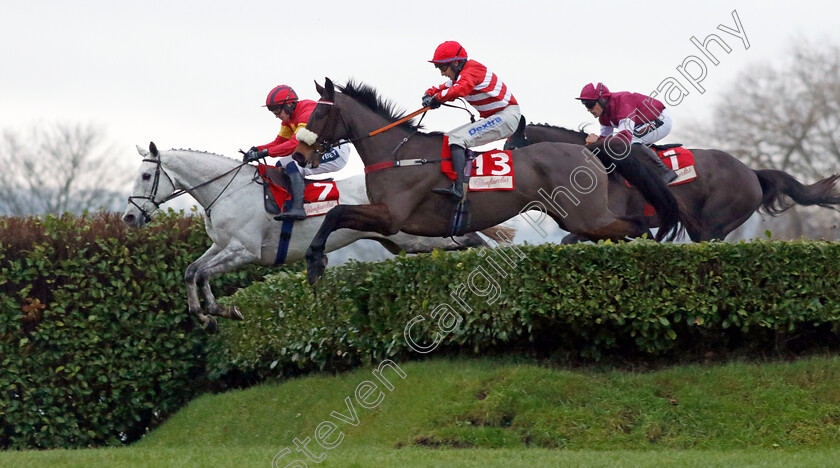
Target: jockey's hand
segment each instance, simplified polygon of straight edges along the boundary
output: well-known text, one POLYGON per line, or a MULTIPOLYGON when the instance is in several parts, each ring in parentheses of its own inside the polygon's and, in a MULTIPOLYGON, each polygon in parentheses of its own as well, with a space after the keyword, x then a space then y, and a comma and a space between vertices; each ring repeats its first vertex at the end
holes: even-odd
POLYGON ((595 143, 599 140, 599 136, 593 133, 590 133, 586 138, 585 142, 588 146, 590 144, 595 143))
POLYGON ((428 95, 424 95, 422 98, 422 103, 423 107, 427 107, 432 109, 436 109, 440 107, 441 103, 436 100, 434 96, 428 95))
POLYGON ((250 162, 255 161, 268 156, 268 149, 258 150, 255 151, 253 147, 252 149, 247 152, 243 157, 243 162, 250 162))

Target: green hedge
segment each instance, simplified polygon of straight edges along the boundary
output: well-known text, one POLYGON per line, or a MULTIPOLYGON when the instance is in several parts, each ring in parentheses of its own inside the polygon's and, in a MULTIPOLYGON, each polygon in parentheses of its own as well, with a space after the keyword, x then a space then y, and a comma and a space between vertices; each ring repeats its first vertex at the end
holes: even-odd
MULTIPOLYGON (((426 356, 407 345, 403 330, 415 318, 412 334, 418 346, 428 344, 440 326, 451 330, 430 354, 507 352, 513 350, 569 353, 589 358, 618 353, 663 357, 682 351, 744 344, 761 349, 817 329, 833 340, 840 307, 834 284, 840 275, 840 244, 820 242, 760 242, 745 244, 656 245, 650 242, 562 247, 547 245, 401 257, 377 264, 353 263, 330 269, 315 289, 308 285, 300 265, 243 289, 221 302, 238 304, 245 316, 245 322, 220 321, 220 335, 208 338, 187 315, 183 270, 209 246, 201 219, 170 213, 143 230, 127 230, 116 215, 102 214, 80 217, 0 218, 0 449, 115 445, 135 440, 201 391, 278 375, 291 375, 316 369, 340 370, 387 358, 411 359, 426 356), (466 303, 459 305, 449 294, 460 291, 466 303), (451 321, 457 311, 463 319, 457 326, 451 321), (475 292, 458 287, 471 282, 475 292), (434 320, 430 311, 443 311, 434 320)), ((218 296, 229 294, 265 275, 266 269, 250 268, 213 281, 218 296)))
MULTIPOLYGON (((836 342, 840 305, 836 284, 840 274, 840 244, 821 242, 773 242, 660 245, 648 241, 619 245, 609 244, 568 246, 544 245, 402 257, 376 264, 356 263, 330 268, 313 290, 302 273, 272 275, 227 299, 241 308, 247 320, 223 327, 211 359, 216 375, 231 369, 263 377, 319 369, 341 369, 390 357, 409 359, 425 355, 408 345, 403 332, 413 318, 424 317, 410 329, 416 344, 427 345, 440 325, 430 317, 432 309, 448 303, 464 320, 429 354, 506 352, 515 349, 597 359, 603 354, 666 358, 682 352, 717 351, 739 347, 772 354, 774 347, 791 338, 812 336, 814 330, 836 342), (467 284, 472 276, 475 292, 463 294, 469 313, 449 296, 462 284, 467 284), (491 305, 489 299, 495 296, 488 276, 498 284, 498 297, 491 305), (504 258, 516 260, 511 267, 504 258)), ((451 310, 448 323, 442 323, 443 330, 453 328, 451 310)))
MULTIPOLYGON (((70 447, 121 444, 135 439, 179 408, 206 385, 205 359, 207 352, 207 334, 195 328, 187 312, 183 270, 210 245, 200 216, 186 217, 172 213, 160 215, 150 227, 128 231, 117 214, 100 214, 78 217, 0 218, 0 449, 70 447)), ((220 295, 230 292, 265 273, 251 269, 226 276, 214 283, 220 295)))

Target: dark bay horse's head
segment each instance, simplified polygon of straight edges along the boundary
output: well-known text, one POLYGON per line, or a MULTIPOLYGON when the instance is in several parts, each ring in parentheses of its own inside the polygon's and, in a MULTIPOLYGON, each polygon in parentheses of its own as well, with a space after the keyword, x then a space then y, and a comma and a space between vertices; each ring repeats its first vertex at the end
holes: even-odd
POLYGON ((336 102, 336 95, 334 83, 327 77, 323 87, 316 82, 315 86, 320 98, 307 123, 306 127, 299 130, 296 135, 299 143, 293 156, 299 163, 302 158, 313 167, 318 167, 321 156, 333 146, 337 145, 340 140, 349 138, 346 127, 342 122, 341 113, 336 102))

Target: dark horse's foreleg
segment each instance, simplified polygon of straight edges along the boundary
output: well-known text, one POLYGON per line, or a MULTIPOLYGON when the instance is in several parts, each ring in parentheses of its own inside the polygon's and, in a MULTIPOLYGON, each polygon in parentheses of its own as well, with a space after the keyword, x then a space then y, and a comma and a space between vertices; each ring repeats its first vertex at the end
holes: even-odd
POLYGON ((322 275, 328 262, 324 253, 327 239, 333 231, 344 228, 360 231, 376 232, 387 236, 395 234, 400 229, 392 227, 392 218, 386 204, 372 204, 370 205, 339 205, 331 209, 327 214, 323 223, 313 239, 306 253, 308 279, 310 284, 314 284, 322 275))

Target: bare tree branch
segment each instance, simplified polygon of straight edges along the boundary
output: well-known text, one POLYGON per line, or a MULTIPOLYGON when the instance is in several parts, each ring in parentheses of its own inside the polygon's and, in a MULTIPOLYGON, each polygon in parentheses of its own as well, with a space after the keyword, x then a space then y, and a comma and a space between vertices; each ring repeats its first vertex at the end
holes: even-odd
MULTIPOLYGON (((840 45, 827 42, 812 43, 806 40, 797 40, 781 62, 752 65, 739 75, 714 108, 712 122, 695 122, 685 126, 684 138, 698 147, 712 147, 728 151, 755 169, 779 169, 789 173, 806 183, 811 183, 840 170, 840 45)), ((764 220, 768 224, 785 222, 784 230, 790 238, 804 233, 811 237, 838 236, 836 216, 824 210, 806 210, 798 209, 785 219, 777 218, 764 220), (828 232, 824 226, 833 226, 834 232, 828 232)))
POLYGON ((103 144, 103 131, 91 124, 68 124, 61 123, 48 126, 33 126, 25 137, 7 130, 0 141, 0 164, 4 169, 0 174, 0 214, 17 215, 56 213, 79 213, 86 210, 109 209, 118 209, 121 198, 120 190, 129 179, 128 172, 120 168, 110 156, 116 152, 103 144))

